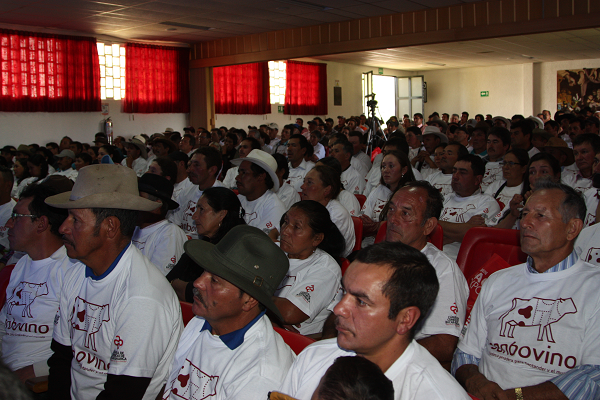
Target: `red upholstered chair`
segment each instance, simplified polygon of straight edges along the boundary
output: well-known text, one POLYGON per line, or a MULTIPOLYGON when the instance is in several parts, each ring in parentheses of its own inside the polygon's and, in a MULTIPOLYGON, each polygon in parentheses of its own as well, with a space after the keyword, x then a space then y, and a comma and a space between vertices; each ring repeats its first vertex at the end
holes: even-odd
POLYGON ((184 325, 184 326, 195 316, 193 313, 192 308, 192 304, 187 302, 180 301, 180 304, 182 313, 182 317, 184 325))
POLYGON ((239 193, 240 192, 236 189, 231 190, 233 191, 235 195, 238 195, 239 193))
MULTIPOLYGON (((443 250, 443 231, 442 226, 438 224, 432 233, 428 236, 428 241, 438 248, 438 249, 443 250)), ((383 221, 380 226, 375 239, 375 243, 378 243, 384 241, 386 237, 387 221, 383 221)))
POLYGON ((355 194, 355 196, 357 199, 359 203, 361 210, 367 198, 365 195, 359 194, 355 194))
POLYGON ((274 330, 281 335, 286 344, 288 344, 293 351, 298 354, 306 347, 316 341, 312 339, 297 333, 288 331, 284 329, 278 327, 274 327, 274 330))
POLYGON ((471 399, 475 400, 479 400, 480 399, 468 393, 471 399))
POLYGON ((359 217, 353 216, 351 216, 354 225, 355 237, 355 245, 352 251, 356 251, 361 249, 362 238, 363 230, 363 226, 362 221, 359 217))
POLYGON ((479 270, 488 260, 495 253, 502 257, 510 265, 516 265, 526 261, 527 255, 521 251, 520 240, 520 235, 518 230, 483 227, 475 227, 468 230, 462 241, 457 258, 457 263, 467 279, 471 276, 473 272, 479 270))

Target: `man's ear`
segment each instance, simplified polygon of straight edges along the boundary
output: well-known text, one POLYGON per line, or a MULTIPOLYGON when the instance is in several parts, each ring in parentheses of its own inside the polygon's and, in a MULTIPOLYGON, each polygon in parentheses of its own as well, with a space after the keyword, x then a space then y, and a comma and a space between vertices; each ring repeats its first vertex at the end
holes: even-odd
POLYGON ((36 227, 37 233, 41 233, 51 228, 48 217, 46 216, 41 216, 37 219, 36 223, 37 223, 36 227))
POLYGON ((407 335, 418 321, 421 314, 419 309, 415 306, 410 306, 401 310, 396 318, 397 325, 396 330, 399 335, 407 335))
POLYGON ((579 234, 583 228, 583 222, 581 219, 577 218, 573 218, 568 221, 566 233, 567 233, 567 239, 571 241, 571 240, 575 240, 575 239, 579 234))
POLYGON ((259 305, 259 303, 255 298, 251 296, 246 293, 244 293, 242 297, 243 297, 243 303, 242 307, 243 311, 247 312, 251 310, 259 305))
POLYGON ((432 233, 437 226, 438 222, 437 218, 433 217, 431 217, 425 222, 424 227, 424 235, 428 236, 432 233))
POLYGON ((103 227, 106 233, 106 234, 110 239, 114 239, 120 231, 120 225, 121 223, 119 219, 115 216, 109 216, 102 221, 101 226, 101 230, 103 227))

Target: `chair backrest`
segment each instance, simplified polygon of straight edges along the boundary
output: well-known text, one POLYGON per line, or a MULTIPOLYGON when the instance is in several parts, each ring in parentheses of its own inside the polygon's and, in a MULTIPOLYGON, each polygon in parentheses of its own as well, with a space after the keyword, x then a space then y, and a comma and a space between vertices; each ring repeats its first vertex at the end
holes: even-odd
POLYGON ((483 227, 475 227, 468 230, 463 239, 460 248, 457 258, 457 263, 467 279, 469 278, 473 271, 480 269, 490 258, 495 253, 504 259, 510 265, 516 265, 526 261, 527 255, 521 251, 520 240, 520 235, 518 230, 483 227))
MULTIPOLYGON (((439 249, 443 251, 443 231, 442 226, 438 224, 431 234, 429 235, 428 240, 430 242, 439 249)), ((374 243, 378 243, 384 241, 386 237, 387 221, 383 221, 380 225, 379 229, 376 236, 374 243)))
POLYGON ((361 209, 366 201, 367 197, 365 195, 361 194, 354 194, 358 201, 361 209))
POLYGON ((180 301, 180 304, 182 313, 182 317, 184 325, 184 326, 195 316, 192 310, 192 304, 187 302, 180 301))
POLYGON ((274 327, 274 330, 281 335, 285 343, 288 344, 295 354, 299 354, 303 349, 315 341, 315 340, 297 333, 288 331, 284 329, 278 327, 274 327))
POLYGON ((351 216, 354 225, 355 237, 355 245, 353 249, 353 251, 357 251, 361 249, 362 240, 363 228, 362 220, 358 217, 354 216, 351 216))

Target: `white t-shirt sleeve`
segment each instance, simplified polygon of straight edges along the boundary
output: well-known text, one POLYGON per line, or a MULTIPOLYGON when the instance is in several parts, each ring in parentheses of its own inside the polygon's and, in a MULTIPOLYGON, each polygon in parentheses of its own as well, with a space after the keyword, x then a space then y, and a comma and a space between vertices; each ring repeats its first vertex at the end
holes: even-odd
POLYGON ((161 241, 154 246, 150 259, 153 264, 157 266, 160 271, 165 275, 176 265, 184 251, 183 247, 187 237, 181 228, 175 225, 171 225, 170 229, 162 231, 166 234, 161 236, 161 241))

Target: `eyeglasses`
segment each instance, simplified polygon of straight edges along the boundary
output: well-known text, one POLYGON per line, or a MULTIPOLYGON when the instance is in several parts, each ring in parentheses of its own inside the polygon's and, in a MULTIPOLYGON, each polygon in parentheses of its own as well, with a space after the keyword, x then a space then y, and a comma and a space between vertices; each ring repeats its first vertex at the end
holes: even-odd
POLYGON ((510 167, 514 167, 516 165, 521 165, 519 166, 523 165, 523 164, 510 161, 506 161, 501 164, 503 165, 508 165, 510 167))
POLYGON ((21 214, 13 212, 12 212, 10 217, 11 219, 15 219, 19 217, 25 217, 38 218, 38 216, 37 215, 29 214, 21 214))

